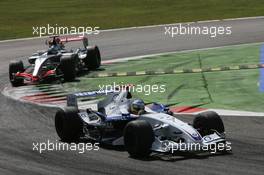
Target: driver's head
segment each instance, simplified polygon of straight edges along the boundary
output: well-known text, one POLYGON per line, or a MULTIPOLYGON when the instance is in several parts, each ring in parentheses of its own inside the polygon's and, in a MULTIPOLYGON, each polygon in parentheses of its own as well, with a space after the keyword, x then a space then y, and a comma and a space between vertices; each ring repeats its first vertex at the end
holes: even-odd
POLYGON ((135 114, 136 115, 140 114, 138 113, 145 110, 145 105, 143 100, 139 99, 134 99, 136 100, 133 100, 130 106, 130 109, 131 113, 135 114))
POLYGON ((60 44, 60 40, 61 41, 59 37, 55 38, 55 40, 56 44, 60 44))

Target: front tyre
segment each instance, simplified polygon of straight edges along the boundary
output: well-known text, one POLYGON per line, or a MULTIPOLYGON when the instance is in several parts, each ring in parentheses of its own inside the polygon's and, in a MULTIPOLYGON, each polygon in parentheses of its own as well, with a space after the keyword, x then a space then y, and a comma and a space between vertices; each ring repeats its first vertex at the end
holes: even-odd
POLYGON ((198 130, 201 135, 203 136, 211 134, 213 134, 215 130, 216 131, 219 133, 224 133, 225 131, 224 125, 222 120, 218 114, 216 112, 212 111, 206 111, 208 112, 204 112, 197 115, 196 116, 193 122, 193 127, 198 130))
POLYGON ((22 79, 19 79, 14 75, 18 72, 24 72, 24 66, 22 61, 21 60, 19 61, 11 61, 9 65, 9 78, 11 83, 13 87, 22 86, 24 83, 24 79, 20 78, 22 79))
POLYGON ((83 133, 83 122, 81 118, 79 117, 78 113, 78 109, 74 107, 68 107, 64 109, 60 109, 59 112, 58 110, 55 116, 55 125, 56 131, 61 140, 67 142, 75 142, 79 140, 84 134, 83 133))
POLYGON ((152 143, 154 142, 154 133, 152 127, 147 121, 141 120, 135 120, 130 122, 129 122, 126 126, 124 130, 124 144, 126 149, 130 155, 132 157, 139 158, 148 157, 151 152, 152 143))
POLYGON ((74 54, 72 55, 63 55, 60 60, 60 67, 63 74, 64 80, 67 81, 73 81, 76 77, 76 55, 74 54))
POLYGON ((100 51, 98 47, 99 46, 96 46, 92 47, 87 47, 87 55, 85 59, 84 60, 86 66, 89 70, 93 70, 98 69, 101 65, 101 58, 100 51))

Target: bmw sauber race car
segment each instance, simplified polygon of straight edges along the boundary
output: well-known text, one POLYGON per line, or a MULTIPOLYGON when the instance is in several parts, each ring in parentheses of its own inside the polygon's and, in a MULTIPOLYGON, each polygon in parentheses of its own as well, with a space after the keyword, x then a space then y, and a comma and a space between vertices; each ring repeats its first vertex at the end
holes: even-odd
POLYGON ((12 61, 9 65, 9 76, 12 86, 20 86, 27 82, 32 83, 46 82, 55 79, 62 78, 66 81, 70 81, 74 80, 78 71, 85 69, 94 70, 100 67, 101 63, 101 60, 99 48, 96 46, 88 46, 88 40, 86 36, 75 36, 63 37, 56 36, 49 38, 46 42, 49 46, 48 50, 44 51, 40 51, 34 54, 28 58, 29 66, 25 67, 24 66, 22 61, 12 61), (74 41, 83 41, 83 48, 79 48, 76 50, 65 50, 65 44, 74 41))
POLYGON ((226 142, 224 125, 219 115, 214 112, 205 112, 197 115, 191 125, 180 120, 173 116, 168 107, 157 103, 153 103, 146 106, 142 100, 138 99, 133 99, 131 93, 127 90, 123 89, 119 91, 107 91, 107 96, 105 91, 94 91, 71 94, 67 98, 67 107, 59 109, 55 116, 55 123, 56 131, 61 140, 65 142, 77 142, 81 139, 90 139, 104 144, 117 145, 123 145, 130 155, 132 157, 142 158, 148 156, 153 152, 166 153, 173 153, 178 151, 193 152, 204 152, 203 148, 215 148, 217 145, 222 144, 222 150, 217 150, 217 152, 225 152, 229 142, 226 142), (105 96, 102 100, 97 100, 95 109, 88 108, 80 109, 78 106, 78 98, 96 97, 105 96), (189 145, 188 149, 185 145, 189 145))

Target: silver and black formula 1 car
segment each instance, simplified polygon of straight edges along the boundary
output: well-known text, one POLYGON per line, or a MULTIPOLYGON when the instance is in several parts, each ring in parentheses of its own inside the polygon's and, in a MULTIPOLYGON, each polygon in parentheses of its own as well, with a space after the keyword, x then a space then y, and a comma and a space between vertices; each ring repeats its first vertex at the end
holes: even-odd
MULTIPOLYGON (((136 114, 131 112, 130 107, 133 102, 131 92, 124 90, 119 91, 107 91, 108 95, 103 91, 94 91, 72 94, 67 97, 67 107, 59 109, 55 116, 55 125, 57 133, 61 140, 67 142, 75 142, 82 138, 91 139, 101 143, 113 145, 124 145, 131 157, 143 157, 148 156, 151 152, 170 153, 181 151, 190 152, 200 152, 204 151, 202 148, 214 147, 220 144, 227 150, 228 145, 225 136, 225 131, 223 123, 219 115, 214 112, 205 112, 196 116, 192 125, 184 122, 178 119, 172 115, 167 107, 161 104, 155 103, 147 106, 136 114), (78 98, 103 96, 107 96, 102 100, 98 100, 96 104, 96 109, 87 108, 83 109, 78 109, 78 98)), ((207 149, 206 151, 211 151, 207 149)))
POLYGON ((60 78, 64 78, 65 81, 71 81, 75 79, 77 72, 87 68, 90 70, 93 70, 99 68, 101 64, 101 58, 99 48, 96 46, 88 46, 88 38, 85 36, 75 36, 63 37, 55 36, 45 41, 49 46, 48 50, 44 51, 40 51, 34 54, 28 58, 29 66, 25 67, 24 66, 22 61, 12 61, 9 65, 9 78, 12 86, 20 86, 27 82, 32 83, 46 82, 52 80, 60 78), (66 50, 64 44, 73 41, 83 41, 83 48, 79 48, 75 50, 66 50))

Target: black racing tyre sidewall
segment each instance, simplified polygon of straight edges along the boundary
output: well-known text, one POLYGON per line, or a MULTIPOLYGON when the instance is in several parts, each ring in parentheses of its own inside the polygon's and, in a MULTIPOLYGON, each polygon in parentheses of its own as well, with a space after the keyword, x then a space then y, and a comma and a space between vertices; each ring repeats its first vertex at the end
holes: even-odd
POLYGON ((24 81, 23 79, 17 79, 12 75, 15 73, 20 72, 24 72, 24 66, 22 61, 21 60, 19 61, 11 61, 9 64, 9 79, 12 85, 13 86, 15 87, 23 85, 24 81))
POLYGON ((214 130, 218 132, 219 133, 224 133, 225 131, 225 130, 223 122, 221 118, 216 112, 212 111, 207 111, 196 115, 193 121, 193 127, 199 131, 199 133, 203 136, 211 134, 215 131, 214 130))
POLYGON ((75 54, 73 54, 68 56, 63 55, 60 60, 60 68, 63 74, 64 80, 67 81, 73 81, 76 77, 76 72, 77 74, 76 67, 76 63, 77 55, 75 54))
POLYGON ((83 132, 83 122, 81 118, 79 117, 78 112, 79 112, 77 108, 73 107, 66 107, 66 108, 58 110, 55 116, 55 128, 58 135, 62 141, 69 142, 76 142, 84 135, 83 132))
POLYGON ((100 51, 98 47, 99 46, 96 46, 92 47, 87 47, 87 55, 85 59, 84 60, 86 67, 90 70, 94 70, 98 69, 101 65, 101 56, 100 51))
POLYGON ((143 120, 135 120, 129 122, 124 129, 124 144, 126 149, 130 155, 131 157, 138 158, 143 158, 149 156, 149 155, 151 152, 151 147, 154 141, 154 133, 152 127, 147 121, 143 120))

